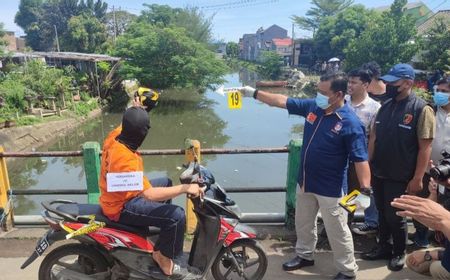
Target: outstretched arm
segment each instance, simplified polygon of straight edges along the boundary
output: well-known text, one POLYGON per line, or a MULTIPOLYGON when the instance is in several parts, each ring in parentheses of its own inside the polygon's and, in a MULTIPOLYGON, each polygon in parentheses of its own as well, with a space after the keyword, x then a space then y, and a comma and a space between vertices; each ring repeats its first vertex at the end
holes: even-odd
POLYGON ((240 91, 243 96, 248 97, 253 97, 262 102, 271 106, 282 108, 286 108, 286 104, 288 97, 284 95, 280 94, 274 94, 266 91, 258 90, 255 89, 249 86, 244 86, 240 91))

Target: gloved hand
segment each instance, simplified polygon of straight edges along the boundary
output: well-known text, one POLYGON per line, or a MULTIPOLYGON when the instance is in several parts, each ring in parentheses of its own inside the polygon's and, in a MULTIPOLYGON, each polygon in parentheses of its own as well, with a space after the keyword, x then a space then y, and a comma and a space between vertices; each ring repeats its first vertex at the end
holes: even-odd
POLYGON ((238 90, 241 92, 241 93, 243 97, 254 97, 254 94, 256 90, 257 89, 253 89, 255 88, 249 86, 245 86, 238 90))
POLYGON ((354 203, 357 207, 358 208, 364 210, 370 206, 370 196, 368 196, 364 194, 361 193, 355 198, 354 203))

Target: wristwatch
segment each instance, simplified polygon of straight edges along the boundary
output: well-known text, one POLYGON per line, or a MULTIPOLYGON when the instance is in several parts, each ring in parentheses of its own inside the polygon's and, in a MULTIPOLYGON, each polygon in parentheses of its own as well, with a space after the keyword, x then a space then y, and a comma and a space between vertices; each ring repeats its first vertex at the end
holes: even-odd
POLYGON ((361 187, 360 189, 360 193, 365 194, 363 195, 371 196, 373 193, 372 187, 370 186, 366 186, 368 187, 361 187))
POLYGON ((258 89, 256 89, 253 94, 253 98, 256 99, 257 99, 258 91, 258 89))
POLYGON ((424 260, 427 261, 431 261, 432 259, 432 255, 431 257, 430 251, 426 250, 428 251, 425 251, 424 260))

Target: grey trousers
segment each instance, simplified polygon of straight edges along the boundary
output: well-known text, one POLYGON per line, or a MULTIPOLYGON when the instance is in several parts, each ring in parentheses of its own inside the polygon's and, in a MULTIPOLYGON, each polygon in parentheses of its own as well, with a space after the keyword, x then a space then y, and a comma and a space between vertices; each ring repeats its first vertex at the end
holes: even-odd
POLYGON ((337 270, 343 274, 349 276, 354 276, 358 268, 355 260, 354 253, 353 238, 347 224, 347 214, 344 209, 339 206, 339 198, 321 196, 313 193, 306 193, 298 187, 297 194, 295 220, 297 237, 296 248, 297 255, 305 259, 312 261, 317 242, 317 220, 318 212, 320 209, 329 242, 333 251, 334 261, 337 270))

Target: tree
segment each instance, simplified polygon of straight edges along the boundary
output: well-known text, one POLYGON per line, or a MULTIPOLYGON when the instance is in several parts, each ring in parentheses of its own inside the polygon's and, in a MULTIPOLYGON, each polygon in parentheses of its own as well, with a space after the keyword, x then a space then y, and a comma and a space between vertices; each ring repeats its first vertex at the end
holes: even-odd
POLYGON ((19 9, 15 16, 15 23, 23 29, 25 30, 29 28, 33 23, 37 22, 40 15, 42 11, 42 8, 43 0, 21 0, 19 4, 19 9))
POLYGON ((0 54, 1 56, 4 52, 4 48, 6 45, 6 41, 2 39, 5 35, 6 34, 3 27, 3 23, 1 21, 0 24, 0 54))
POLYGON ((212 84, 222 83, 222 75, 224 75, 227 69, 226 65, 220 60, 216 59, 215 54, 206 48, 204 44, 199 43, 187 36, 184 28, 168 27, 160 27, 147 23, 141 22, 137 22, 132 24, 124 35, 118 38, 115 55, 127 58, 123 66, 120 70, 121 75, 125 78, 135 78, 145 85, 157 88, 182 87, 194 87, 203 89, 212 84))
POLYGON ((56 32, 63 43, 68 34, 68 25, 71 18, 77 16, 84 14, 96 18, 103 23, 107 8, 107 4, 100 0, 95 1, 89 0, 87 2, 76 0, 21 0, 19 6, 19 10, 16 15, 15 22, 25 30, 27 43, 33 50, 47 51, 55 47, 56 32))
POLYGON ((212 17, 206 19, 204 15, 197 7, 189 8, 172 8, 166 5, 148 4, 144 4, 149 10, 144 10, 139 18, 140 21, 152 24, 157 26, 164 27, 174 26, 184 28, 187 35, 195 40, 195 41, 207 44, 212 37, 212 17))
POLYGON ((107 9, 108 7, 107 3, 102 1, 103 0, 97 0, 94 4, 94 0, 87 0, 85 4, 84 0, 80 0, 80 2, 77 7, 79 9, 79 13, 88 14, 98 19, 103 22, 105 19, 107 13, 107 9))
POLYGON ((385 72, 393 65, 402 62, 408 62, 418 52, 420 45, 420 40, 416 35, 417 31, 412 17, 408 16, 404 13, 403 8, 407 2, 406 0, 395 0, 390 10, 383 12, 382 16, 382 20, 376 22, 372 22, 358 37, 351 41, 349 45, 344 51, 346 58, 345 64, 347 69, 358 67, 368 61, 377 61, 385 72))
POLYGON ((106 39, 105 29, 105 25, 100 22, 97 18, 92 16, 88 14, 81 14, 83 15, 71 17, 68 24, 68 29, 65 36, 62 41, 62 45, 65 51, 74 51, 90 53, 101 52, 103 43, 105 43, 106 39))
POLYGON ((434 25, 425 36, 424 52, 422 54, 422 59, 425 65, 427 65, 428 70, 445 69, 450 65, 450 20, 442 18, 439 18, 434 25))
POLYGON ((291 17, 297 25, 306 30, 315 31, 319 26, 320 22, 326 17, 335 15, 340 12, 347 8, 353 4, 353 0, 312 0, 311 3, 314 6, 306 12, 306 16, 300 16, 294 15, 291 17))
POLYGON ((314 36, 315 55, 322 60, 326 60, 332 57, 344 57, 344 49, 346 49, 351 41, 358 37, 371 23, 381 20, 380 14, 372 10, 368 10, 362 5, 354 5, 337 14, 337 15, 327 17, 322 20, 314 36))
POLYGON ((237 58, 239 55, 239 45, 237 43, 233 42, 228 42, 226 45, 226 55, 231 58, 237 58))
POLYGON ((109 37, 119 36, 123 34, 127 29, 130 24, 137 19, 137 16, 133 14, 123 10, 118 10, 116 11, 107 13, 105 17, 106 23, 106 30, 109 37))
POLYGON ((280 55, 273 51, 263 51, 261 57, 261 64, 258 69, 258 72, 264 76, 264 77, 274 79, 278 78, 281 72, 281 68, 283 65, 283 59, 280 55))

